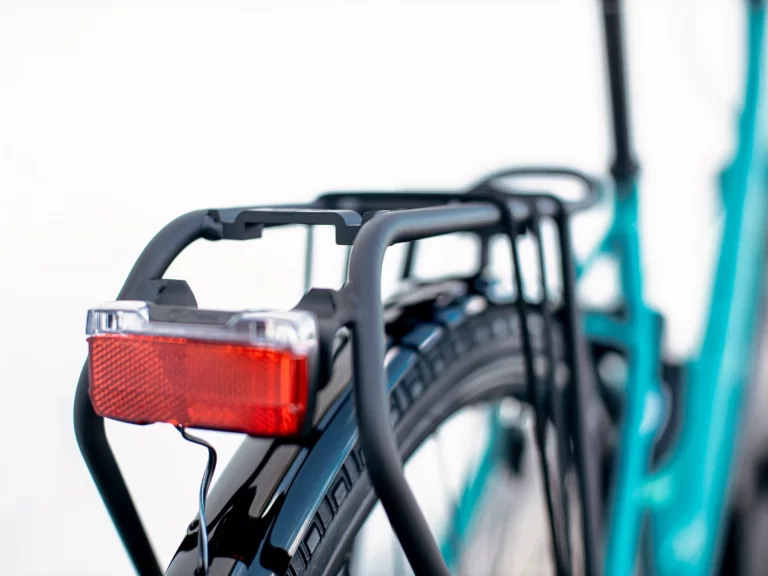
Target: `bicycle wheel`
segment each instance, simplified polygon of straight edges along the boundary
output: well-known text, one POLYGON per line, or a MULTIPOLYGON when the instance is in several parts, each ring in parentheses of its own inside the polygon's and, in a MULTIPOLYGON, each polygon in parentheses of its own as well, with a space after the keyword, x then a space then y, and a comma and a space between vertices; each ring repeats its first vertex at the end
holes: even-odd
MULTIPOLYGON (((351 372, 350 352, 344 345, 337 351, 332 379, 321 396, 315 432, 303 446, 284 442, 247 439, 211 492, 208 504, 211 564, 211 574, 285 574, 293 576, 334 575, 348 570, 356 537, 377 502, 358 445, 350 380, 351 372)), ((477 423, 479 413, 490 418, 485 430, 475 427, 466 437, 484 435, 486 455, 498 455, 502 447, 488 433, 498 431, 498 401, 507 398, 526 399, 525 369, 521 349, 519 318, 512 304, 500 304, 481 296, 446 296, 446 291, 431 285, 408 296, 408 305, 393 304, 389 310, 387 367, 391 414, 402 457, 405 462, 450 419, 472 405, 477 423)), ((193 572, 197 554, 195 532, 189 532, 169 567, 168 575, 193 572)), ((530 310, 529 323, 537 368, 544 364, 542 320, 534 307, 530 310)), ((465 534, 443 546, 455 568, 462 566, 462 553, 470 545, 465 534)), ((475 472, 483 465, 476 449, 469 465, 475 472)), ((562 345, 559 330, 555 330, 554 349, 560 359, 562 345)), ((487 480, 492 477, 489 463, 484 471, 487 480)), ((492 489, 493 479, 482 487, 492 489)))

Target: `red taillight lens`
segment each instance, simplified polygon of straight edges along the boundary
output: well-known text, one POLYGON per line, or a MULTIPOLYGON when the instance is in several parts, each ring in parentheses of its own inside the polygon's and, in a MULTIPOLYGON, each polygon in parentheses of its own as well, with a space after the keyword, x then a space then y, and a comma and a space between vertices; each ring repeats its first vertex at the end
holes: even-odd
MULTIPOLYGON (((217 326, 163 321, 155 323, 149 316, 149 308, 141 310, 141 326, 137 329, 136 312, 127 308, 116 313, 112 309, 92 311, 89 316, 89 361, 90 395, 95 411, 103 417, 139 424, 164 422, 192 427, 241 432, 256 436, 282 436, 299 434, 303 429, 310 405, 312 348, 293 331, 297 323, 287 323, 285 317, 248 314, 233 315, 228 323, 217 326), (208 339, 162 335, 162 332, 201 334, 208 334, 208 339), (133 329, 146 333, 130 333, 133 329)), ((199 316, 210 321, 209 312, 188 313, 199 316)))
POLYGON ((278 351, 239 345, 194 341, 181 338, 123 335, 103 335, 89 338, 90 394, 95 411, 102 416, 134 423, 166 422, 185 426, 235 431, 262 436, 280 436, 298 433, 304 421, 308 399, 309 366, 307 358, 298 356, 289 351, 278 351))

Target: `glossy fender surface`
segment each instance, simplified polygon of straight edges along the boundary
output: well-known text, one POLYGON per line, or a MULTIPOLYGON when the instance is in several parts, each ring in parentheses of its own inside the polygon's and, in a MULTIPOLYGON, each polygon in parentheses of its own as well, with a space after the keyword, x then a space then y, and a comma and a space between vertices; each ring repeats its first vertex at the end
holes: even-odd
MULTIPOLYGON (((335 362, 331 383, 321 393, 316 430, 300 444, 250 438, 246 439, 211 491, 207 508, 211 557, 210 576, 233 575, 300 574, 332 521, 335 511, 365 469, 359 447, 351 385, 351 358, 347 347, 335 362)), ((407 408, 398 389, 403 380, 408 387, 419 384, 403 377, 418 359, 415 349, 427 347, 441 329, 437 324, 421 324, 400 341, 406 346, 390 348, 386 359, 392 418, 396 421, 407 408)), ((197 563, 197 532, 189 530, 166 572, 170 576, 193 575, 197 563)), ((450 321, 464 315, 464 301, 442 311, 441 318, 450 321)))
MULTIPOLYGON (((247 438, 240 447, 211 492, 206 509, 209 529, 209 542, 212 558, 209 574, 230 574, 238 563, 252 564, 259 546, 280 507, 287 487, 287 481, 294 473, 306 456, 307 450, 299 446, 261 439, 247 438)), ((196 519, 190 526, 166 573, 177 575, 194 573, 198 560, 196 519)))

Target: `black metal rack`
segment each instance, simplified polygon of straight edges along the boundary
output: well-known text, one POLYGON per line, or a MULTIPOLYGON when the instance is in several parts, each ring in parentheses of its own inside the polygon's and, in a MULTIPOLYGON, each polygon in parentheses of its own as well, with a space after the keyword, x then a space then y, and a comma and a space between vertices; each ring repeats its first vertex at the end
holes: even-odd
MULTIPOLYGON (((457 232, 473 232, 485 240, 495 233, 509 236, 515 278, 521 279, 517 239, 526 230, 540 240, 542 219, 553 221, 558 233, 563 292, 560 306, 566 339, 566 361, 570 374, 570 386, 559 392, 554 385, 554 363, 542 241, 538 241, 544 320, 550 340, 547 344, 549 370, 546 379, 551 392, 545 399, 537 393, 527 321, 527 303, 519 284, 516 301, 521 321, 530 397, 537 418, 537 437, 546 486, 558 574, 571 574, 568 529, 567 498, 563 485, 557 510, 550 492, 548 470, 543 454, 545 421, 552 420, 559 434, 559 467, 562 472, 572 466, 578 475, 586 574, 600 574, 597 546, 601 529, 599 454, 597 428, 590 406, 599 399, 579 329, 578 312, 574 300, 574 267, 570 247, 569 215, 597 202, 599 187, 596 181, 580 172, 557 168, 521 168, 494 173, 465 192, 326 193, 311 204, 274 207, 251 207, 195 211, 175 219, 159 232, 143 250, 117 298, 163 302, 164 296, 179 288, 178 281, 162 279, 167 268, 186 247, 197 240, 243 240, 259 238, 265 228, 292 224, 335 226, 336 244, 352 246, 346 286, 330 295, 337 305, 323 312, 325 324, 333 331, 343 325, 351 328, 356 406, 361 445, 368 465, 368 474, 416 575, 448 573, 441 555, 406 481, 389 418, 383 356, 385 348, 380 284, 384 253, 391 244, 410 241, 403 275, 410 274, 416 240, 457 232), (500 185, 499 179, 526 176, 548 176, 574 178, 585 184, 586 194, 577 202, 565 202, 551 195, 513 193, 500 185)), ((137 571, 144 576, 162 573, 105 435, 103 419, 94 412, 88 394, 87 361, 78 382, 74 413, 76 437, 89 470, 137 571)), ((480 262, 487 263, 488 241, 482 241, 480 262)), ((186 304, 195 305, 193 296, 182 289, 186 304)), ((312 308, 314 299, 307 296, 299 306, 312 308)))

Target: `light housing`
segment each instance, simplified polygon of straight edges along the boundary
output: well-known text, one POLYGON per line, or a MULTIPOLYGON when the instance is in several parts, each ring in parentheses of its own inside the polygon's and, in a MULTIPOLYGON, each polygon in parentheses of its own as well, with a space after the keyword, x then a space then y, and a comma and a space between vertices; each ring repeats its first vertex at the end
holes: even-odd
POLYGON ((86 329, 89 347, 90 398, 96 413, 107 418, 139 424, 165 422, 188 427, 240 432, 255 436, 288 436, 304 433, 312 425, 318 356, 318 331, 316 317, 307 311, 268 312, 254 311, 232 312, 160 305, 137 301, 117 301, 89 310, 86 329))

